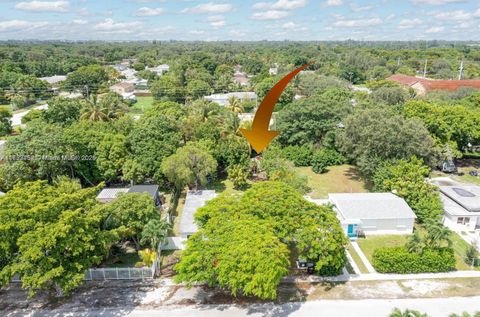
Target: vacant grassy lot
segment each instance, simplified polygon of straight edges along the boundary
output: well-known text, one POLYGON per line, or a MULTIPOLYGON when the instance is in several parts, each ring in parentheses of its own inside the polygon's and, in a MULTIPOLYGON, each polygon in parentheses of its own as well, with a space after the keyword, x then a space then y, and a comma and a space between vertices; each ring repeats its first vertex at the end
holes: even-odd
POLYGON ((148 97, 144 97, 140 96, 141 97, 137 97, 137 103, 135 103, 132 107, 133 111, 137 113, 142 113, 152 108, 154 101, 153 97, 149 96, 148 97))
POLYGON ((370 236, 367 238, 363 238, 356 240, 364 253, 370 262, 372 262, 372 256, 375 249, 383 247, 394 247, 403 246, 406 242, 409 236, 399 235, 381 235, 377 236, 370 236))
POLYGON ((334 166, 329 168, 328 172, 321 174, 317 174, 312 171, 311 167, 298 167, 297 170, 302 174, 308 176, 308 184, 312 191, 309 195, 313 198, 318 199, 328 197, 328 193, 339 193, 362 192, 368 192, 369 186, 359 175, 357 170, 352 165, 342 165, 340 166, 334 166))

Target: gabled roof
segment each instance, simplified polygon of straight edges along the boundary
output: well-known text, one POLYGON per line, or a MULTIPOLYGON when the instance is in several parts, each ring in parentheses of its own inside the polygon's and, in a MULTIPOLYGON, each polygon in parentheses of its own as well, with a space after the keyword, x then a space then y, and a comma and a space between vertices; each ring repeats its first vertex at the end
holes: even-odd
POLYGON ((329 194, 330 201, 334 204, 341 215, 345 219, 412 219, 416 218, 414 213, 405 200, 391 193, 341 193, 339 194, 329 194))
POLYGON ((102 200, 108 199, 107 200, 111 199, 115 199, 121 193, 126 193, 128 190, 128 188, 105 188, 100 191, 101 192, 97 195, 97 199, 102 200))

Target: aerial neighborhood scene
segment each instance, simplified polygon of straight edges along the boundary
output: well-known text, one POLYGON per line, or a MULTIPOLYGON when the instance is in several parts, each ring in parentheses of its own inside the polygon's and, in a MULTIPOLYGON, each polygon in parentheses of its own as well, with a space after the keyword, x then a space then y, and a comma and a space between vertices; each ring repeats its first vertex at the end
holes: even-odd
POLYGON ((289 316, 480 317, 480 2, 473 0, 339 0, 193 1, 120 0, 10 1, 0 1, 0 316, 216 316, 285 317, 289 316))

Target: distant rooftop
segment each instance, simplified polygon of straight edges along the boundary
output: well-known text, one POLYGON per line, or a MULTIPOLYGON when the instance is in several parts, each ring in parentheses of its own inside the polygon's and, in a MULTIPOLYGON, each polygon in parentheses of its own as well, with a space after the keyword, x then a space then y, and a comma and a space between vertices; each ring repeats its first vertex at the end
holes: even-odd
POLYGON ((391 193, 341 193, 339 194, 329 194, 329 199, 337 208, 342 216, 346 219, 395 219, 416 218, 414 213, 405 200, 391 193))
POLYGON ((53 75, 55 76, 45 77, 40 78, 40 80, 48 82, 50 84, 56 84, 65 81, 67 78, 67 76, 61 75, 53 75))
POLYGON ((207 201, 212 199, 218 196, 214 190, 200 190, 198 191, 188 191, 185 201, 185 203, 181 218, 180 227, 179 226, 181 236, 186 236, 194 233, 198 231, 198 227, 194 222, 194 215, 198 209, 204 206, 207 201))

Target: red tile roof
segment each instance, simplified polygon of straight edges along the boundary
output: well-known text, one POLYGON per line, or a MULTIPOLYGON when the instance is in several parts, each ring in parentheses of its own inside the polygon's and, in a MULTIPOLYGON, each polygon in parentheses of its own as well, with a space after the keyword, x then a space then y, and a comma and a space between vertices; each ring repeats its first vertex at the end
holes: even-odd
POLYGON ((404 85, 411 86, 419 82, 427 91, 436 90, 441 90, 454 91, 462 87, 469 87, 473 88, 480 89, 480 80, 434 80, 399 74, 390 76, 386 80, 391 80, 399 83, 404 85))

